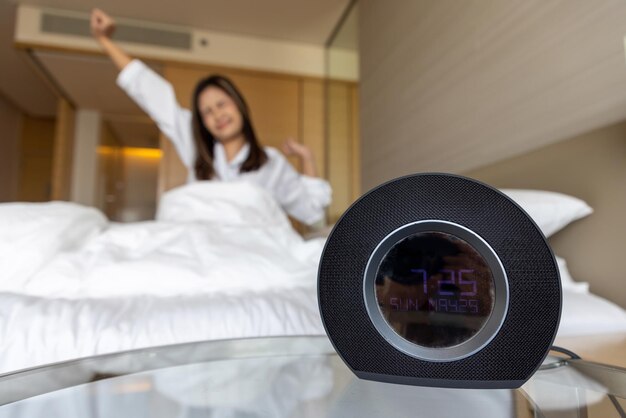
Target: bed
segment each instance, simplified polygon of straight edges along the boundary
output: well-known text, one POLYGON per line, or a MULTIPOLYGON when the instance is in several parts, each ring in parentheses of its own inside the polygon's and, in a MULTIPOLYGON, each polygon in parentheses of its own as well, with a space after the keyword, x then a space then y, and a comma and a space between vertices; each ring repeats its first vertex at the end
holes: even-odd
MULTIPOLYGON (((70 359, 145 347, 213 339, 287 335, 322 335, 324 331, 318 312, 316 289, 317 266, 325 238, 304 239, 293 230, 287 218, 271 197, 262 190, 244 183, 220 183, 198 182, 171 191, 163 195, 155 221, 124 224, 110 223, 98 210, 66 202, 53 202, 42 204, 11 203, 0 206, 0 373, 70 359)), ((608 301, 590 293, 586 285, 568 277, 565 262, 561 259, 560 266, 564 283, 564 305, 560 332, 562 336, 626 331, 626 311, 608 301)), ((565 226, 570 221, 537 222, 547 235, 565 226)), ((526 205, 525 209, 536 219, 541 218, 538 208, 526 205)), ((586 215, 579 211, 572 219, 586 215)))

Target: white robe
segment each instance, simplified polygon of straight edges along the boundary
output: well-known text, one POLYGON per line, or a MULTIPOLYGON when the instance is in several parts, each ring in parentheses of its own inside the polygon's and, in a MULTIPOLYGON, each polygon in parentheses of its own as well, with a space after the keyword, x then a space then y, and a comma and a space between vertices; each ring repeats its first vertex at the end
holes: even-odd
MULTIPOLYGON (((271 147, 264 147, 269 160, 258 170, 242 173, 239 169, 248 156, 249 145, 244 146, 234 159, 228 162, 222 145, 217 141, 214 148, 214 170, 221 181, 243 180, 258 185, 269 191, 288 214, 305 223, 311 225, 323 219, 325 209, 331 202, 331 188, 328 182, 320 178, 303 175, 297 172, 279 151, 271 147)), ((197 181, 193 167, 197 156, 192 130, 192 111, 179 106, 172 85, 139 60, 133 60, 120 73, 117 79, 118 84, 157 124, 160 129, 173 143, 181 160, 188 170, 187 182, 197 181)))

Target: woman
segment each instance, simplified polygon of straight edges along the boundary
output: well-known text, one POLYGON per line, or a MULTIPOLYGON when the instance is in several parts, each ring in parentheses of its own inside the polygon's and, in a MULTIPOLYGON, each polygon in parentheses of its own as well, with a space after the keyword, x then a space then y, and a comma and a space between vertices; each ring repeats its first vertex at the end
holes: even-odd
POLYGON ((172 141, 183 163, 188 168, 188 182, 197 180, 248 181, 266 189, 273 195, 288 214, 309 226, 323 220, 325 207, 329 205, 331 198, 331 189, 327 181, 317 177, 313 155, 307 147, 289 139, 284 146, 284 152, 302 159, 304 175, 300 175, 279 151, 270 147, 261 147, 257 140, 248 109, 243 97, 230 80, 218 75, 207 77, 198 83, 193 94, 192 111, 183 108, 178 104, 171 84, 150 69, 141 61, 133 59, 111 40, 115 27, 113 19, 100 10, 94 9, 91 15, 91 32, 120 71, 117 83, 157 124, 162 132, 172 141))

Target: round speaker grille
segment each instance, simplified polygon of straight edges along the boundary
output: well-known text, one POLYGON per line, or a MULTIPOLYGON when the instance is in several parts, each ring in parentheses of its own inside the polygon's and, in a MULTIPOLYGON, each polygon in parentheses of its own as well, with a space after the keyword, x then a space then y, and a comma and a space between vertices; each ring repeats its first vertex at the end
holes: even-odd
MULTIPOLYGON (((377 380, 456 387, 516 387, 529 378, 542 362, 553 342, 560 318, 561 292, 558 270, 551 250, 540 230, 520 207, 499 191, 479 182, 463 177, 445 174, 418 174, 393 180, 370 191, 351 206, 338 222, 329 237, 320 263, 318 290, 319 304, 325 328, 337 351, 350 368, 359 376, 377 380), (420 328, 402 335, 403 329, 386 316, 379 291, 386 277, 380 264, 394 245, 413 234, 420 240, 425 231, 430 234, 445 233, 470 243, 485 259, 493 272, 494 302, 489 317, 458 344, 448 341, 439 346, 420 334, 420 328), (430 224, 412 231, 410 225, 430 224), (453 225, 452 229, 444 229, 441 225, 453 225)), ((394 309, 401 305, 403 312, 392 312, 399 318, 408 313, 414 317, 412 327, 421 320, 419 308, 412 309, 411 298, 397 298, 387 304, 394 309)), ((458 290, 469 296, 480 281, 465 278, 458 290)), ((430 296, 436 290, 438 296, 452 294, 446 286, 430 284, 423 289, 430 296)), ((420 265, 413 273, 420 275, 425 267, 420 265)), ((458 301, 469 298, 455 298, 455 309, 459 309, 458 301)), ((463 269, 456 269, 454 274, 460 275, 463 269)), ((405 280, 399 275, 395 282, 405 280)))

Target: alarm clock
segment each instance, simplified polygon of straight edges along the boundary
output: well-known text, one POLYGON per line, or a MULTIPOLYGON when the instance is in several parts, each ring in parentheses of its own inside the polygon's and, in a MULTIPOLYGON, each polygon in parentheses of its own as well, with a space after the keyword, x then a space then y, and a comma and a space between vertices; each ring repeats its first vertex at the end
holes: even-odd
POLYGON ((321 257, 318 278, 318 300, 324 327, 337 352, 350 369, 360 378, 395 383, 458 388, 517 388, 532 376, 548 353, 556 334, 561 312, 561 288, 558 268, 549 244, 533 220, 512 200, 496 189, 475 180, 450 174, 427 173, 407 176, 390 181, 366 193, 344 213, 330 234, 321 257))

